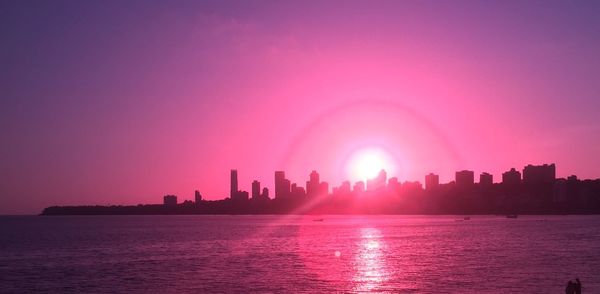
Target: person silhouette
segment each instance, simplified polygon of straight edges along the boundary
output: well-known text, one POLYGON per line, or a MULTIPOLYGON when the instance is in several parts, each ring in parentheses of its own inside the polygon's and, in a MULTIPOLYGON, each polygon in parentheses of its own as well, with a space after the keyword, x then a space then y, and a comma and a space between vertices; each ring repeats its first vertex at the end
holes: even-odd
POLYGON ((582 292, 582 288, 580 280, 577 277, 576 279, 576 283, 573 284, 574 288, 574 292, 573 293, 577 294, 581 294, 582 292))
POLYGON ((575 292, 575 284, 571 281, 569 280, 566 287, 565 292, 565 294, 574 294, 575 292))

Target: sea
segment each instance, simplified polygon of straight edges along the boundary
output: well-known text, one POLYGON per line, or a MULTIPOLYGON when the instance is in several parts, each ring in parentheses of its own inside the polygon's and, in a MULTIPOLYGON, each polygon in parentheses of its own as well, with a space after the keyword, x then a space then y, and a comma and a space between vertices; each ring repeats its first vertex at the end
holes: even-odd
POLYGON ((322 215, 216 216, 156 216, 0 216, 0 293, 358 293, 564 293, 567 282, 579 277, 584 293, 600 293, 600 216, 519 216, 513 219, 502 216, 339 216, 322 215))

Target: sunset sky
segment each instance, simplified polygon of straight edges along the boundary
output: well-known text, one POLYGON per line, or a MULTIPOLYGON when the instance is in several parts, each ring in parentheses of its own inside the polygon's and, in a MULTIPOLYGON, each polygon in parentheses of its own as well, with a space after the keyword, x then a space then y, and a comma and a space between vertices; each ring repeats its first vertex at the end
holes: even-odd
POLYGON ((354 179, 352 158, 364 150, 383 152, 390 176, 421 181, 427 172, 439 173, 441 182, 453 180, 455 170, 489 171, 498 183, 502 172, 514 167, 520 170, 525 164, 557 163, 557 177, 576 174, 581 178, 600 178, 600 1, 99 1, 1 1, 0 16, 0 214, 36 213, 51 205, 160 203, 164 194, 177 194, 181 200, 191 199, 196 188, 208 199, 223 199, 229 193, 229 169, 238 169, 241 189, 248 190, 255 178, 272 190, 274 170, 285 170, 287 177, 303 186, 311 170, 319 170, 321 178, 336 186, 344 179, 354 179))

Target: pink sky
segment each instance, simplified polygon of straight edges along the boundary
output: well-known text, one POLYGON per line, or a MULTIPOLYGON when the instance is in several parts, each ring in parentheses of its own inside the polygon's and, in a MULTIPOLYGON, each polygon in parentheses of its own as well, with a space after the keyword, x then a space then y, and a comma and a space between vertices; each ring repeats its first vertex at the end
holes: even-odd
POLYGON ((50 3, 5 3, 0 11, 0 26, 7 46, 0 51, 1 73, 0 129, 2 136, 0 176, 0 214, 36 213, 48 205, 159 203, 163 194, 176 194, 182 199, 191 199, 196 188, 208 199, 223 199, 229 192, 229 169, 239 169, 240 188, 248 190, 254 178, 273 188, 273 170, 285 170, 292 181, 303 185, 312 169, 320 171, 321 177, 335 186, 348 177, 344 167, 353 150, 373 146, 384 148, 395 159, 400 180, 422 180, 427 172, 439 173, 442 182, 451 181, 457 169, 491 172, 498 182, 501 173, 513 167, 520 169, 526 164, 557 163, 557 175, 599 178, 600 123, 597 118, 600 108, 600 24, 598 3, 537 1, 459 2, 286 2, 175 2, 151 3, 144 1, 123 3, 64 2, 50 3))

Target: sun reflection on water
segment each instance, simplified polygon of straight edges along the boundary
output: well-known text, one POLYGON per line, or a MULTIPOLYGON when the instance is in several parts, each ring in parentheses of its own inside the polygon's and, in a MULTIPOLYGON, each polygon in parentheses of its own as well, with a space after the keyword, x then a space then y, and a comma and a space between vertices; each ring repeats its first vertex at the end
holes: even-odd
POLYGON ((354 259, 354 264, 355 274, 353 280, 355 284, 354 287, 354 291, 361 292, 368 292, 376 290, 389 278, 389 273, 386 267, 384 254, 383 251, 385 245, 382 234, 378 229, 372 228, 362 228, 360 234, 360 240, 358 244, 358 248, 354 259))

